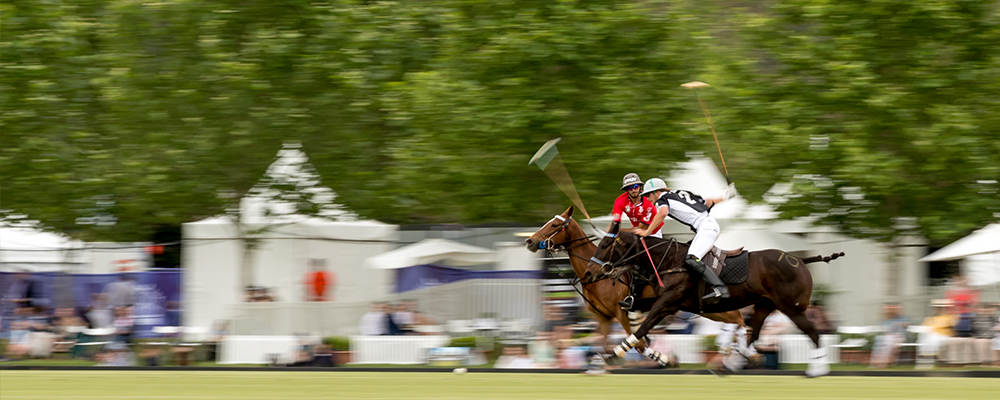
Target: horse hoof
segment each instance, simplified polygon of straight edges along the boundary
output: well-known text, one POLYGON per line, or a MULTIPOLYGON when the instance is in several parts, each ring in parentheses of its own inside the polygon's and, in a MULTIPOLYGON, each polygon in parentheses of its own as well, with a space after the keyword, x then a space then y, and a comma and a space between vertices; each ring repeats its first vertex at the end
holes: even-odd
POLYGON ((612 355, 605 357, 605 363, 610 366, 620 366, 624 365, 624 359, 612 354, 612 355))

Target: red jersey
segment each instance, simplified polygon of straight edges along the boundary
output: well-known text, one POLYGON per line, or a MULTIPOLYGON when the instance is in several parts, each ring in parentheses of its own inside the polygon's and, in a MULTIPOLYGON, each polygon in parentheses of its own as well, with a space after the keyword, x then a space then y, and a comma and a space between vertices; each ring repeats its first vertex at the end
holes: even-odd
MULTIPOLYGON (((628 193, 622 193, 615 201, 612 212, 613 216, 617 215, 613 221, 620 221, 622 214, 627 215, 633 227, 638 227, 640 223, 649 225, 652 221, 657 212, 655 206, 648 200, 641 196, 639 205, 637 207, 629 198, 628 193)), ((649 233, 654 234, 659 231, 663 224, 662 222, 655 230, 649 233)))

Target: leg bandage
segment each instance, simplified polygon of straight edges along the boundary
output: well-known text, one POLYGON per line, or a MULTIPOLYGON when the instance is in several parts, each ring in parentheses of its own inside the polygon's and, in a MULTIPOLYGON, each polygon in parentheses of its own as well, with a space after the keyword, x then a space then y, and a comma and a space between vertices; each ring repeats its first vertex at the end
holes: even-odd
POLYGON ((628 337, 615 348, 614 352, 616 356, 620 358, 624 358, 626 352, 632 349, 640 340, 633 334, 628 337))

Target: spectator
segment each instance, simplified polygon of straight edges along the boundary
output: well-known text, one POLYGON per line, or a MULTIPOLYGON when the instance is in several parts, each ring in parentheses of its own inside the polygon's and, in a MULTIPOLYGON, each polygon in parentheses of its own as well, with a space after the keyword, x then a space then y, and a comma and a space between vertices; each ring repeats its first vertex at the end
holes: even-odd
POLYGON ((538 368, 534 361, 527 353, 524 347, 520 346, 507 346, 502 349, 502 354, 496 361, 494 365, 495 368, 509 369, 525 369, 538 368))
POLYGON ((370 311, 364 314, 361 319, 359 325, 359 332, 363 335, 367 335, 371 336, 388 334, 388 316, 386 313, 386 304, 381 302, 373 302, 370 306, 370 311))
POLYGON ((114 309, 115 316, 114 325, 115 331, 114 342, 129 343, 132 337, 133 329, 135 322, 131 315, 131 307, 118 307, 114 309))
POLYGON ((84 316, 85 315, 91 328, 103 328, 113 326, 115 316, 107 301, 107 293, 91 293, 91 302, 85 310, 84 316))
POLYGON ((957 275, 953 277, 953 287, 946 292, 945 298, 951 301, 952 308, 949 311, 956 314, 963 314, 973 312, 974 308, 979 302, 979 291, 968 286, 968 282, 966 277, 962 275, 957 275))
POLYGON ((335 274, 326 270, 326 262, 322 259, 312 259, 310 262, 310 270, 306 275, 305 279, 306 295, 306 301, 332 301, 333 297, 332 293, 333 289, 337 283, 335 274))
POLYGON ((25 319, 12 320, 10 326, 9 339, 5 349, 4 360, 14 360, 27 357, 30 352, 30 346, 29 331, 30 323, 25 319))
POLYGON ((556 366, 556 359, 554 337, 556 336, 551 332, 538 332, 537 337, 528 344, 528 353, 532 359, 534 359, 539 367, 546 368, 551 368, 556 366))
POLYGON ((903 343, 909 324, 909 320, 901 313, 902 307, 897 303, 890 303, 883 306, 883 321, 881 325, 883 333, 876 337, 873 347, 870 366, 874 368, 883 368, 893 364, 898 356, 899 348, 899 344, 903 343))
POLYGON ((920 352, 921 357, 944 359, 947 348, 947 342, 953 335, 952 327, 954 326, 955 319, 955 315, 949 312, 951 305, 951 301, 947 299, 936 299, 931 302, 931 305, 934 309, 935 315, 925 318, 922 324, 925 330, 918 339, 920 352))
POLYGON ((990 366, 1000 361, 996 357, 992 348, 992 342, 995 335, 994 327, 999 319, 995 307, 988 304, 980 304, 975 314, 972 319, 972 326, 973 332, 971 340, 971 350, 973 358, 969 363, 978 364, 985 367, 990 366))
POLYGON ((397 327, 401 334, 412 334, 414 326, 416 323, 416 316, 414 312, 415 304, 412 300, 404 300, 395 305, 395 310, 390 317, 397 327))
POLYGON ((114 308, 125 307, 131 307, 135 302, 135 291, 136 287, 131 274, 123 272, 118 275, 118 280, 105 285, 103 292, 107 295, 107 301, 110 307, 114 308))
POLYGON ((764 368, 769 369, 779 369, 778 354, 780 350, 777 336, 788 333, 794 329, 792 321, 784 314, 778 311, 773 311, 765 320, 761 330, 761 334, 759 340, 753 344, 757 350, 764 358, 764 368))
POLYGON ((824 335, 833 333, 836 329, 830 320, 827 312, 824 306, 820 302, 815 302, 806 310, 805 314, 808 320, 812 322, 819 334, 824 335))
POLYGON ((13 303, 15 309, 26 307, 32 307, 36 305, 35 303, 43 297, 41 291, 41 285, 32 279, 30 274, 25 271, 18 271, 15 275, 14 280, 8 287, 7 291, 4 296, 4 301, 13 303))

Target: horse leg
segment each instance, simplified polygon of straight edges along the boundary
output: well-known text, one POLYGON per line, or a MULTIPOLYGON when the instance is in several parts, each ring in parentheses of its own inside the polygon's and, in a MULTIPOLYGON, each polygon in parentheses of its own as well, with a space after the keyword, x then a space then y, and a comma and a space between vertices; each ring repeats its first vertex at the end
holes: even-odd
POLYGON ((783 310, 797 326, 801 330, 810 337, 815 346, 812 352, 806 373, 808 377, 818 377, 829 373, 829 366, 826 352, 820 345, 819 335, 813 324, 806 318, 803 312, 796 308, 792 308, 787 311, 783 310))
POLYGON ((615 347, 614 352, 617 357, 623 358, 626 352, 640 343, 640 338, 645 337, 649 330, 667 316, 677 311, 677 304, 682 291, 673 289, 661 295, 653 305, 645 320, 641 325, 638 330, 628 337, 615 347))
POLYGON ((751 333, 751 337, 747 347, 754 349, 753 345, 759 338, 761 333, 761 329, 767 316, 771 314, 776 308, 775 304, 769 299, 766 298, 754 305, 754 313, 751 317, 750 325, 751 333))
POLYGON ((716 336, 716 344, 719 348, 721 352, 728 353, 732 348, 732 340, 734 335, 739 337, 738 346, 736 350, 742 354, 746 352, 746 340, 745 336, 746 330, 746 326, 742 314, 737 310, 721 313, 708 313, 701 315, 712 320, 724 323, 721 333, 716 336))

